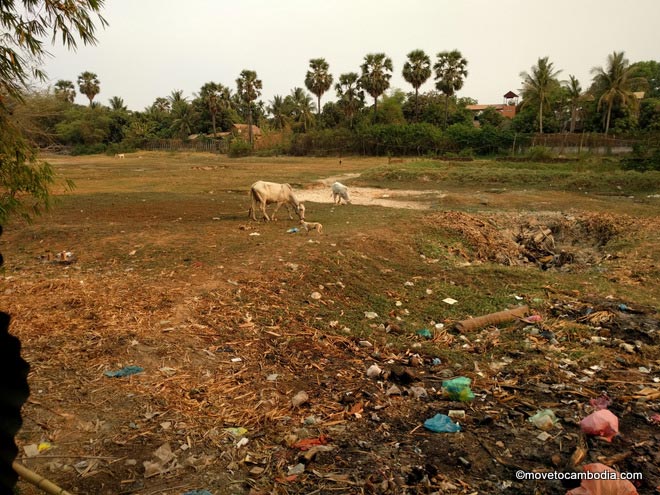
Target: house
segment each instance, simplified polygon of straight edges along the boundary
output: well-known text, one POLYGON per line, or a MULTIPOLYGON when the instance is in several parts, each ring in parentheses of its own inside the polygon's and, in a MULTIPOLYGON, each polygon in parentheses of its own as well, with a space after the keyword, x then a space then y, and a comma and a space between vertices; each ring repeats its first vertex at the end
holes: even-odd
POLYGON ((467 105, 466 109, 474 112, 476 118, 479 114, 479 113, 488 108, 493 108, 505 117, 512 119, 516 114, 516 107, 518 103, 518 95, 511 91, 510 91, 503 95, 504 102, 500 104, 483 104, 467 105))
MULTIPOLYGON (((231 133, 246 140, 249 140, 249 124, 233 124, 231 129, 231 133)), ((252 135, 254 140, 258 140, 262 137, 262 133, 261 129, 257 126, 253 124, 252 126, 252 135)))

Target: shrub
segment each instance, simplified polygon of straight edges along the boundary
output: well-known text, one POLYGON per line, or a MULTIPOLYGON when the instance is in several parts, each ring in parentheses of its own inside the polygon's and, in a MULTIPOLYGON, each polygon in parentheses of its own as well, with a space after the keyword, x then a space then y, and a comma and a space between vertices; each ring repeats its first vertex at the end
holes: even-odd
POLYGON ((252 151, 252 147, 250 143, 241 139, 236 139, 230 143, 228 152, 228 156, 233 158, 236 157, 242 157, 249 156, 252 151))
POLYGON ((543 146, 532 146, 527 152, 527 157, 532 161, 545 161, 553 159, 553 154, 551 150, 547 147, 543 146))

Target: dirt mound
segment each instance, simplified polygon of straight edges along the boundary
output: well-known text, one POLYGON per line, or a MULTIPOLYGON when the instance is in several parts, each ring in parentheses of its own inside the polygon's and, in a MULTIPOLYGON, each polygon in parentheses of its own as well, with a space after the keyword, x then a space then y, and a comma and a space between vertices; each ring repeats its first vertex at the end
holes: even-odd
POLYGON ((425 222, 434 227, 457 234, 462 240, 462 246, 445 246, 450 253, 461 256, 469 262, 480 261, 490 261, 509 266, 527 263, 535 263, 544 269, 554 267, 558 268, 569 264, 587 265, 603 259, 604 254, 602 249, 615 238, 634 231, 639 227, 638 222, 627 216, 598 213, 587 213, 575 216, 556 213, 541 215, 520 215, 476 216, 456 211, 449 211, 429 216, 425 222))

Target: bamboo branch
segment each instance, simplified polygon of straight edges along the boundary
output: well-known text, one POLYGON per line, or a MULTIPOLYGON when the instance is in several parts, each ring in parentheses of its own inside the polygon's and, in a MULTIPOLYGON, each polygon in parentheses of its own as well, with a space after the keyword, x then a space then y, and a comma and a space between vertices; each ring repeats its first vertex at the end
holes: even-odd
POLYGON ((42 476, 32 471, 23 465, 15 461, 11 464, 15 472, 24 480, 30 483, 50 495, 72 495, 71 493, 59 487, 42 476))

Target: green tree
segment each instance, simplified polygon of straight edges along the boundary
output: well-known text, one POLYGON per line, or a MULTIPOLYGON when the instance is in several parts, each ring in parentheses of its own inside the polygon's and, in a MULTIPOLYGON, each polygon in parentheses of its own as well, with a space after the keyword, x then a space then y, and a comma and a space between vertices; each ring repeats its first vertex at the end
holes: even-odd
POLYGON ((646 91, 645 97, 650 98, 660 98, 660 62, 654 61, 642 61, 634 64, 635 72, 635 77, 646 79, 646 84, 640 85, 634 90, 642 90, 646 91))
POLYGON ((598 105, 597 109, 600 111, 603 105, 607 105, 607 110, 605 118, 605 135, 609 132, 613 107, 618 104, 625 108, 636 108, 638 103, 634 93, 634 87, 645 84, 645 78, 634 75, 636 71, 635 67, 630 65, 623 52, 614 52, 608 56, 606 67, 594 67, 591 72, 594 76, 592 87, 592 92, 598 100, 598 105))
POLYGON ((55 173, 48 163, 37 161, 36 150, 23 128, 13 115, 12 109, 22 104, 24 91, 31 79, 45 80, 46 76, 40 65, 45 53, 45 41, 49 38, 55 40, 59 37, 66 48, 75 49, 79 40, 86 44, 96 44, 94 17, 98 16, 99 23, 103 26, 107 24, 99 13, 104 0, 86 0, 78 2, 65 2, 54 0, 29 0, 17 1, 0 1, 0 224, 5 222, 10 215, 18 214, 29 220, 50 205, 50 188, 55 180, 55 173))
POLYGON ((359 77, 357 73, 352 72, 340 75, 339 80, 335 87, 339 105, 349 122, 349 125, 352 129, 354 117, 364 104, 364 94, 359 85, 359 77))
POLYGON ((311 70, 306 73, 305 81, 305 85, 310 92, 317 96, 317 116, 320 116, 321 108, 321 96, 332 86, 333 76, 328 72, 329 66, 325 59, 320 58, 310 60, 310 68, 311 70))
POLYGON ((365 56, 364 62, 361 66, 362 75, 359 80, 360 87, 362 88, 374 98, 374 119, 377 111, 377 100, 390 86, 390 80, 392 75, 393 67, 391 59, 383 53, 377 53, 375 54, 369 54, 365 56))
POLYGON ((417 122, 419 116, 418 97, 419 88, 429 79, 432 73, 431 68, 431 61, 429 56, 422 50, 413 50, 407 55, 408 59, 403 68, 402 75, 407 82, 412 85, 415 91, 415 119, 417 122))
POLYGON ((566 90, 566 93, 569 99, 570 107, 570 127, 569 132, 574 133, 575 129, 579 104, 582 97, 582 88, 578 79, 573 75, 569 75, 569 80, 564 82, 564 86, 566 90))
POLYGON ((251 145, 253 142, 252 124, 253 110, 252 103, 260 96, 262 88, 262 81, 257 78, 257 72, 250 70, 244 70, 240 73, 240 77, 236 79, 237 89, 237 94, 240 101, 247 106, 249 141, 251 145))
POLYGON ((170 95, 167 99, 173 107, 176 103, 183 102, 187 102, 187 97, 183 97, 183 90, 173 90, 170 95))
POLYGON ((274 128, 280 130, 288 128, 290 123, 290 118, 285 100, 281 95, 275 95, 269 104, 268 111, 272 115, 271 122, 274 128))
POLYGON ((162 113, 167 113, 171 112, 172 107, 171 103, 167 98, 163 97, 157 97, 153 104, 151 105, 150 110, 162 113))
POLYGON ((437 61, 433 68, 435 72, 436 88, 445 95, 445 120, 444 127, 447 128, 449 100, 456 92, 461 89, 468 74, 467 67, 468 62, 457 49, 450 52, 441 52, 437 54, 437 61))
POLYGON ((127 111, 127 107, 125 106, 123 98, 116 96, 113 97, 109 99, 110 108, 114 111, 127 111))
POLYGON ((555 69, 553 63, 548 61, 548 57, 538 59, 537 65, 532 67, 531 73, 521 72, 519 76, 523 78, 523 84, 522 93, 523 99, 522 106, 526 106, 529 104, 534 104, 538 105, 538 114, 539 132, 543 134, 543 127, 544 111, 549 109, 551 105, 551 96, 559 87, 558 75, 561 71, 555 69))
POLYGON ((96 74, 88 71, 85 71, 78 76, 78 84, 80 92, 88 97, 91 108, 94 97, 100 92, 100 83, 96 74))
POLYGON ((185 139, 192 133, 195 117, 193 106, 185 100, 180 100, 173 104, 171 113, 172 121, 170 128, 172 135, 181 139, 185 139))
POLYGON ((216 116, 220 110, 222 97, 221 92, 226 89, 221 83, 209 82, 203 85, 200 90, 200 97, 206 105, 211 116, 213 135, 215 137, 217 132, 216 127, 216 116))
POLYGON ((54 87, 54 94, 61 99, 70 103, 74 102, 76 94, 75 87, 72 81, 64 80, 58 80, 54 87))
POLYGON ((285 98, 285 106, 289 109, 293 122, 298 123, 298 128, 305 132, 310 128, 314 120, 313 113, 313 105, 311 96, 299 87, 297 87, 292 90, 290 95, 285 98))

